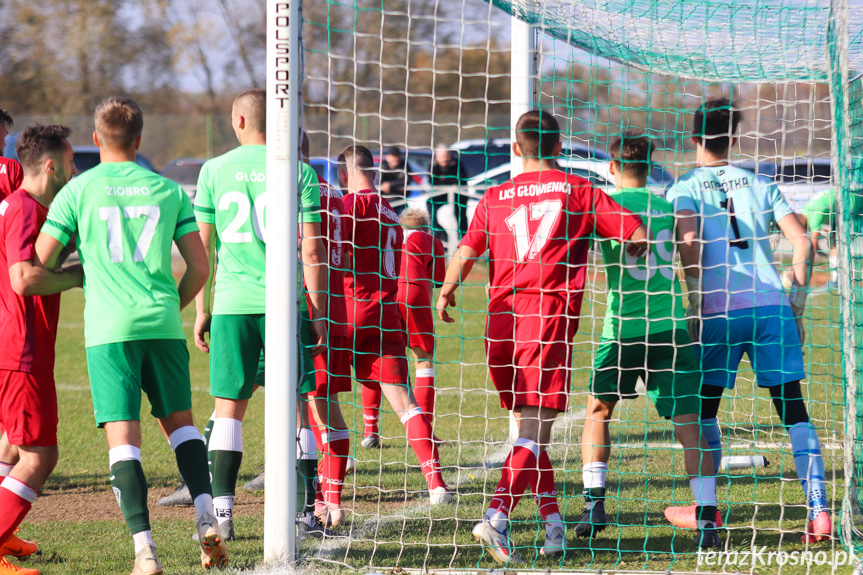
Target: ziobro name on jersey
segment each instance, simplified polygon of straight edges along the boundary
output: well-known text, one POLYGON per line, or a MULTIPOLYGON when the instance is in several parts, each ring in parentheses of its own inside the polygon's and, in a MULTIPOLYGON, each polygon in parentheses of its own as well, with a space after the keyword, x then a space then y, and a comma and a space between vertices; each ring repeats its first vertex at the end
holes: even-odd
POLYGON ((138 196, 143 195, 145 196, 150 194, 150 189, 147 187, 129 186, 131 187, 113 186, 106 186, 107 192, 106 196, 138 196))

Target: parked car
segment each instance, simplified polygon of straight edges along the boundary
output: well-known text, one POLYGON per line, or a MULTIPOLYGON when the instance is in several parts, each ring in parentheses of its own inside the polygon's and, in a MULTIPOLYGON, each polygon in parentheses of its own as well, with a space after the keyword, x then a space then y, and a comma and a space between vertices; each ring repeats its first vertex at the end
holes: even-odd
MULTIPOLYGON (((510 162, 511 140, 502 138, 488 140, 464 140, 456 143, 451 147, 458 153, 469 178, 485 173, 510 162)), ((561 159, 580 160, 610 160, 610 155, 604 150, 589 146, 577 141, 564 142, 561 152, 561 159)), ((674 184, 675 178, 661 166, 656 163, 651 175, 656 184, 667 188, 674 184)))
POLYGON ((207 159, 199 158, 181 158, 172 161, 162 171, 161 175, 175 182, 181 186, 193 202, 196 195, 198 177, 203 165, 207 159))
MULTIPOLYGON (((428 167, 424 167, 411 158, 407 158, 407 163, 408 171, 412 181, 409 187, 409 198, 407 203, 413 205, 411 198, 415 198, 429 191, 430 187, 430 180, 428 171, 428 167)), ((309 160, 311 166, 319 177, 333 186, 338 187, 337 164, 337 158, 319 157, 314 157, 309 160)), ((376 168, 380 163, 380 154, 373 154, 375 164, 376 168)), ((423 200, 416 205, 425 205, 423 200)), ((394 205, 394 207, 400 207, 401 203, 395 202, 399 205, 394 205)), ((379 183, 379 175, 377 180, 379 183)))
POLYGON ((792 210, 798 213, 813 196, 832 187, 832 162, 826 158, 796 158, 782 162, 774 178, 792 210))
MULTIPOLYGON (((99 148, 91 145, 92 146, 74 146, 74 150, 75 154, 74 161, 79 174, 80 174, 96 166, 101 162, 99 148)), ((18 160, 17 152, 15 148, 19 133, 8 135, 5 142, 4 152, 3 156, 18 160)), ((158 173, 149 159, 139 153, 136 158, 136 162, 141 166, 151 171, 158 173)))

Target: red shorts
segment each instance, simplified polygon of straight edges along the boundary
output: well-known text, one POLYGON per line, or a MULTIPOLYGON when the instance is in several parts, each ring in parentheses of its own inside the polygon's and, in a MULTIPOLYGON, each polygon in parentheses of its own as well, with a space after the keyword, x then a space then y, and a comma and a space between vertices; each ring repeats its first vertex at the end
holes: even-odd
POLYGON ((425 291, 419 286, 411 285, 408 289, 408 303, 398 302, 406 335, 406 340, 408 348, 420 348, 429 353, 433 353, 435 349, 434 328, 434 319, 430 301, 425 291), (422 293, 419 297, 413 297, 416 290, 422 293))
POLYGON ((518 406, 539 406, 565 411, 569 392, 573 349, 573 339, 577 330, 578 318, 570 313, 567 301, 556 295, 516 295, 503 302, 496 302, 490 306, 486 332, 486 348, 491 379, 499 393, 502 407, 510 410, 518 406))
POLYGON ((334 336, 329 339, 327 350, 313 359, 316 376, 317 389, 308 394, 313 397, 329 397, 342 392, 347 392, 351 390, 351 359, 350 340, 344 336, 334 336))
POLYGON ((405 352, 405 345, 401 329, 383 330, 378 326, 368 327, 349 326, 349 339, 352 350, 352 361, 356 378, 361 383, 374 382, 388 384, 408 384, 408 364, 405 352))
POLYGON ((23 372, 0 370, 0 419, 10 444, 18 446, 57 446, 58 410, 55 382, 53 376, 38 376, 23 372))

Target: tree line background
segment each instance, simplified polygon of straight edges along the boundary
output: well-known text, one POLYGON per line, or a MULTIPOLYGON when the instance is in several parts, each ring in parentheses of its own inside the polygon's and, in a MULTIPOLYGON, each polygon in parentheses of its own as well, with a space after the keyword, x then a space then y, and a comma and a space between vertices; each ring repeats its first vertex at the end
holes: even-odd
MULTIPOLYGON (((236 146, 228 117, 233 96, 241 89, 265 86, 265 4, 259 0, 0 0, 0 106, 15 115, 19 128, 31 121, 63 121, 73 126, 75 143, 88 144, 93 106, 107 95, 126 93, 139 100, 147 115, 143 150, 159 167, 179 156, 208 157, 236 146)), ((333 155, 354 139, 378 147, 397 145, 426 148, 463 139, 509 137, 509 16, 480 0, 360 0, 345 2, 304 2, 304 123, 311 136, 314 155, 333 155)), ((685 163, 692 148, 685 139, 690 111, 707 95, 732 95, 746 110, 740 153, 746 156, 829 156, 831 132, 828 88, 825 84, 745 85, 710 84, 647 73, 545 41, 541 41, 539 99, 557 114, 569 137, 600 147, 627 126, 646 128, 658 141, 664 161, 672 166, 685 163)))

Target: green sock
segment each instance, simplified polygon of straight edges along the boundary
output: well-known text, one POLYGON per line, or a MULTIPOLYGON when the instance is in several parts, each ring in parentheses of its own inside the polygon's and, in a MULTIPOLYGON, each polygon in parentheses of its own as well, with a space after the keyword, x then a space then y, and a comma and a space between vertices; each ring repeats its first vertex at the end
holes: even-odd
POLYGON ((207 451, 202 441, 190 440, 184 442, 177 446, 175 453, 178 468, 183 479, 189 489, 190 494, 193 500, 201 494, 212 494, 208 469, 207 451))
POLYGON ((128 527, 133 535, 151 529, 147 504, 147 497, 148 487, 141 463, 137 460, 118 461, 112 466, 110 479, 112 483, 114 493, 128 527))
POLYGON ((317 459, 298 459, 297 498, 298 503, 302 502, 301 512, 307 512, 314 511, 316 494, 315 482, 317 478, 317 459))
POLYGON ((212 481, 212 492, 214 497, 234 496, 236 488, 237 479, 243 456, 243 452, 218 450, 211 450, 209 453, 209 459, 212 481))
POLYGON ((214 411, 210 418, 206 424, 203 433, 203 440, 205 447, 209 446, 209 442, 210 438, 213 428, 215 416, 215 412, 214 411))
POLYGON ((600 501, 605 499, 606 493, 606 487, 600 488, 591 488, 583 490, 583 495, 586 501, 600 501))

